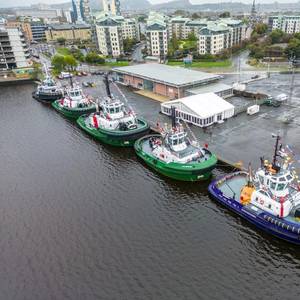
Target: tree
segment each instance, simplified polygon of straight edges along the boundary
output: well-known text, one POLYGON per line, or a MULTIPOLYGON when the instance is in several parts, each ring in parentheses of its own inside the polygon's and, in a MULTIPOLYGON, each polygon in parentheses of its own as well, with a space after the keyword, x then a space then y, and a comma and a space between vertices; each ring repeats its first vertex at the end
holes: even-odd
POLYGON ((300 39, 294 38, 292 39, 291 39, 288 45, 288 46, 285 51, 286 55, 290 58, 294 57, 296 58, 300 58, 300 39))
POLYGON ((222 13, 218 16, 221 18, 229 18, 231 16, 230 12, 226 11, 222 13))
POLYGON ((74 70, 77 66, 78 64, 76 60, 73 55, 66 55, 64 58, 65 63, 66 67, 71 68, 69 69, 74 70))
POLYGON ((63 70, 66 64, 65 61, 64 56, 60 55, 56 55, 52 58, 51 63, 51 64, 55 70, 56 71, 59 73, 60 72, 63 70))
POLYGON ((266 33, 268 29, 268 28, 267 24, 263 23, 257 23, 254 28, 253 32, 255 32, 259 35, 262 35, 266 33))
POLYGON ((84 54, 79 50, 81 49, 77 49, 73 48, 75 49, 71 49, 71 52, 75 59, 80 61, 83 62, 84 62, 85 59, 84 54))
POLYGON ((283 37, 284 39, 285 33, 281 30, 277 29, 273 31, 272 31, 269 36, 271 40, 272 45, 273 44, 282 42, 283 37))
POLYGON ((138 42, 136 41, 138 40, 134 39, 127 38, 123 40, 123 44, 124 52, 128 52, 132 50, 133 46, 138 42))
POLYGON ((195 14, 194 12, 191 16, 192 19, 196 19, 200 18, 200 15, 199 14, 195 12, 195 14))
POLYGON ((85 58, 86 62, 94 64, 104 64, 105 62, 104 58, 103 58, 95 52, 89 52, 86 56, 85 58))
POLYGON ((195 32, 192 32, 188 34, 188 38, 186 38, 190 41, 197 41, 197 38, 195 34, 193 33, 195 32))
POLYGON ((43 74, 43 73, 41 69, 41 65, 35 62, 33 62, 33 72, 31 73, 31 77, 33 80, 37 80, 41 78, 43 74))
POLYGON ((59 37, 58 39, 57 37, 57 42, 61 45, 65 45, 66 41, 67 40, 63 37, 59 37))

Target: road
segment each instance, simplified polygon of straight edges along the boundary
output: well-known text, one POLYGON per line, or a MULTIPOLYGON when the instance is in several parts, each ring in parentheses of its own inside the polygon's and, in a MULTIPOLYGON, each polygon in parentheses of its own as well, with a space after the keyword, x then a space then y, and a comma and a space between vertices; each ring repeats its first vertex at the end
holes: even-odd
POLYGON ((144 43, 146 42, 142 42, 139 46, 137 46, 135 50, 134 50, 132 54, 132 58, 133 62, 144 62, 142 51, 146 44, 144 43))

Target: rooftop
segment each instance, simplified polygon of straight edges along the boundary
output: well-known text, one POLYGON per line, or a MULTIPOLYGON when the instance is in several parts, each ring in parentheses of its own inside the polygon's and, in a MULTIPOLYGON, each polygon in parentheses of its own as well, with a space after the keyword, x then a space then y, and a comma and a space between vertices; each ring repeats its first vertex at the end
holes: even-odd
POLYGON ((234 109, 234 106, 220 97, 213 93, 206 93, 202 94, 194 95, 176 100, 171 101, 163 103, 162 106, 176 106, 180 105, 180 109, 182 110, 198 116, 204 119, 215 115, 221 113, 225 111, 234 109))
POLYGON ((151 64, 143 64, 124 67, 114 68, 113 70, 120 73, 133 75, 147 79, 164 83, 169 85, 178 87, 214 81, 220 79, 222 76, 213 74, 187 69, 180 67, 167 66, 167 65, 153 63, 151 64))
POLYGON ((211 93, 217 93, 226 90, 232 89, 232 86, 218 82, 217 83, 207 84, 209 85, 204 85, 199 87, 188 89, 187 92, 191 94, 196 94, 211 93))
POLYGON ((63 30, 80 29, 90 29, 90 26, 85 24, 52 24, 48 26, 50 28, 54 30, 63 30))

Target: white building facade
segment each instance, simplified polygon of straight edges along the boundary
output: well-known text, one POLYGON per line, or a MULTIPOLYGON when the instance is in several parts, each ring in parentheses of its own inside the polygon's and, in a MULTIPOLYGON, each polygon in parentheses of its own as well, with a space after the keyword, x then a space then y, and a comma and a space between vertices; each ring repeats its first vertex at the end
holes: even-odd
POLYGON ((273 16, 269 17, 268 22, 268 26, 270 31, 272 31, 276 29, 282 30, 284 32, 288 34, 292 34, 300 32, 300 15, 297 15, 293 16, 273 16))
POLYGON ((0 69, 7 69, 29 67, 29 61, 30 55, 28 47, 26 44, 24 35, 19 28, 0 28, 0 69))
POLYGON ((200 127, 207 127, 216 123, 221 123, 225 120, 234 116, 234 106, 220 97, 213 93, 204 93, 206 94, 201 94, 190 96, 176 100, 165 102, 161 104, 161 112, 166 115, 171 116, 171 108, 175 106, 176 112, 176 117, 186 122, 194 125, 200 127))
POLYGON ((147 45, 148 54, 152 56, 158 57, 162 60, 164 60, 168 53, 168 44, 169 38, 168 31, 167 18, 164 16, 157 13, 150 13, 149 17, 147 21, 146 33, 147 45))

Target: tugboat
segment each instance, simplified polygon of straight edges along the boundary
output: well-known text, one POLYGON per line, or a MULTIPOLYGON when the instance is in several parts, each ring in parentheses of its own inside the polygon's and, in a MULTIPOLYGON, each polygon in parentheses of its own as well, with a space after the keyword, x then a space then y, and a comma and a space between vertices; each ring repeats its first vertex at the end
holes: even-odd
POLYGON ((300 244, 300 187, 297 175, 293 166, 294 155, 289 146, 283 147, 280 143, 280 136, 276 134, 276 141, 274 154, 272 163, 262 157, 260 167, 253 176, 250 165, 247 172, 243 171, 237 172, 216 180, 209 185, 209 191, 213 198, 259 228, 277 237, 296 244, 300 244))
POLYGON ((87 115, 80 116, 77 121, 78 124, 82 129, 95 138, 105 143, 115 146, 132 146, 137 139, 149 133, 150 128, 147 122, 141 118, 137 118, 133 111, 127 108, 124 103, 112 96, 109 85, 108 74, 107 74, 104 81, 106 86, 107 98, 100 103, 100 110, 97 108, 97 112, 87 115))
POLYGON ((70 77, 71 83, 71 87, 66 90, 66 96, 59 100, 53 101, 52 105, 57 111, 61 113, 65 116, 69 118, 76 119, 81 115, 89 113, 96 111, 96 105, 91 98, 86 97, 83 93, 82 88, 78 86, 73 84, 72 79, 70 77))
POLYGON ((63 89, 57 85, 53 78, 49 75, 47 68, 46 69, 46 77, 42 82, 42 83, 38 85, 37 90, 32 93, 33 98, 39 101, 43 102, 50 103, 63 97, 63 89))
POLYGON ((217 161, 217 157, 208 150, 207 147, 200 147, 196 141, 191 141, 188 137, 186 132, 181 124, 177 123, 175 108, 172 106, 172 128, 159 129, 161 134, 148 135, 136 141, 134 146, 137 154, 140 158, 144 160, 146 164, 161 174, 176 180, 189 181, 207 180, 211 175, 211 171, 215 168, 217 161))

